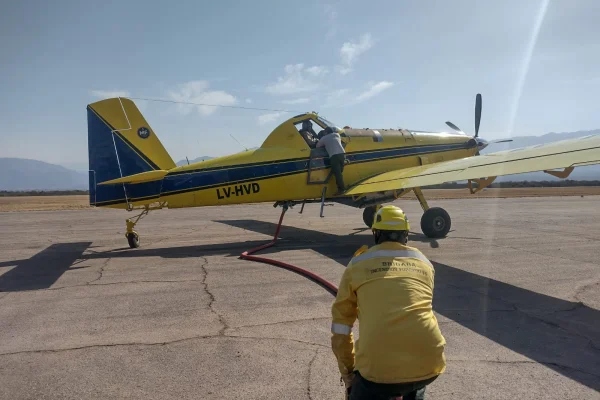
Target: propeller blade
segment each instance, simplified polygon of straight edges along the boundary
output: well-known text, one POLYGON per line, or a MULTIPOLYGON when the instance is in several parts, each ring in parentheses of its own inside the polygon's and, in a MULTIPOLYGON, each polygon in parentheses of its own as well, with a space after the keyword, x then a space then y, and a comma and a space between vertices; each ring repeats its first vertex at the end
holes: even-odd
POLYGON ((475 113, 475 136, 477 139, 479 130, 481 117, 482 107, 482 98, 480 93, 479 92, 476 96, 475 113))
POLYGON ((492 142, 493 143, 502 143, 513 142, 513 140, 511 139, 503 139, 505 140, 500 140, 492 142))
POLYGON ((454 124, 452 122, 448 121, 446 121, 446 124, 451 128, 456 131, 464 134, 464 132, 454 124))

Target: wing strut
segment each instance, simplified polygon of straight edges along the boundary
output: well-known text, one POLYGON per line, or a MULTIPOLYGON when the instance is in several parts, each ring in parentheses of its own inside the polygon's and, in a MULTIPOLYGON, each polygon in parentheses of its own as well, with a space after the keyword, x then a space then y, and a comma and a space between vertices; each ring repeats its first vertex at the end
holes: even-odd
POLYGON ((416 187, 412 189, 413 190, 424 212, 426 212, 429 208, 429 206, 420 188, 416 187))

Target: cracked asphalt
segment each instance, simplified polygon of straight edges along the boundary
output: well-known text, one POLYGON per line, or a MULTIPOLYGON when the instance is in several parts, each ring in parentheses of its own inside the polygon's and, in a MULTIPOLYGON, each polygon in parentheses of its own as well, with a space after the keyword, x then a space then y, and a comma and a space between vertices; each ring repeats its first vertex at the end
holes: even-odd
MULTIPOLYGON (((141 248, 128 250, 124 232, 124 219, 132 214, 116 210, 0 213, 0 399, 343 399, 343 392, 329 343, 330 308, 333 298, 320 286, 292 272, 239 259, 239 254, 270 239, 280 213, 269 204, 159 211, 151 213, 135 228, 141 234, 141 248)), ((398 201, 407 212, 414 228, 409 240, 434 262, 436 273, 434 308, 447 343, 448 371, 426 389, 428 399, 460 398, 465 399, 600 399, 600 197, 481 199, 433 201, 429 205, 445 207, 454 219, 450 237, 437 241, 424 238, 419 229, 420 209, 415 201, 398 201)), ((318 218, 318 205, 307 205, 301 216, 297 207, 287 213, 278 246, 259 253, 307 268, 337 284, 352 253, 363 244, 371 244, 370 232, 364 230, 360 211, 343 206, 325 207, 325 219, 318 218)))

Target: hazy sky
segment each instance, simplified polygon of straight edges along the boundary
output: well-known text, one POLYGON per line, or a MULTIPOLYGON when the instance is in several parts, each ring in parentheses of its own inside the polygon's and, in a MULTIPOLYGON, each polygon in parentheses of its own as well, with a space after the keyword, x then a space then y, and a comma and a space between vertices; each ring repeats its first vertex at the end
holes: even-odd
MULTIPOLYGON (((450 120, 469 133, 473 131, 474 94, 483 93, 481 136, 488 139, 600 128, 600 0, 413 1, 333 1, 327 4, 316 1, 137 1, 22 1, 5 2, 0 13, 0 157, 23 157, 70 165, 87 163, 87 140, 86 105, 106 96, 123 95, 267 108, 315 111, 337 124, 358 127, 448 130, 444 122, 450 120)), ((246 147, 259 146, 272 128, 294 114, 232 109, 180 106, 151 102, 136 102, 175 160, 206 155, 218 156, 243 150, 229 135, 233 134, 246 147)))

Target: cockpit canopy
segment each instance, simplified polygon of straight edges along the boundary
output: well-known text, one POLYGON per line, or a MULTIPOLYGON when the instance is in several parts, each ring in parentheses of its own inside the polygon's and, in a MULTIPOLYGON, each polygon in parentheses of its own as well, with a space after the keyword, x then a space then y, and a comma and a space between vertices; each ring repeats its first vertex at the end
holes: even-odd
POLYGON ((312 113, 307 113, 294 117, 295 122, 294 125, 304 140, 311 148, 315 148, 317 141, 323 136, 325 129, 329 127, 333 129, 336 125, 322 117, 312 113))
POLYGON ((275 129, 273 131, 265 141, 261 147, 280 147, 278 146, 293 147, 304 146, 303 142, 311 148, 315 148, 317 142, 323 134, 325 129, 329 127, 336 127, 335 124, 313 112, 297 115, 284 122, 275 129))

